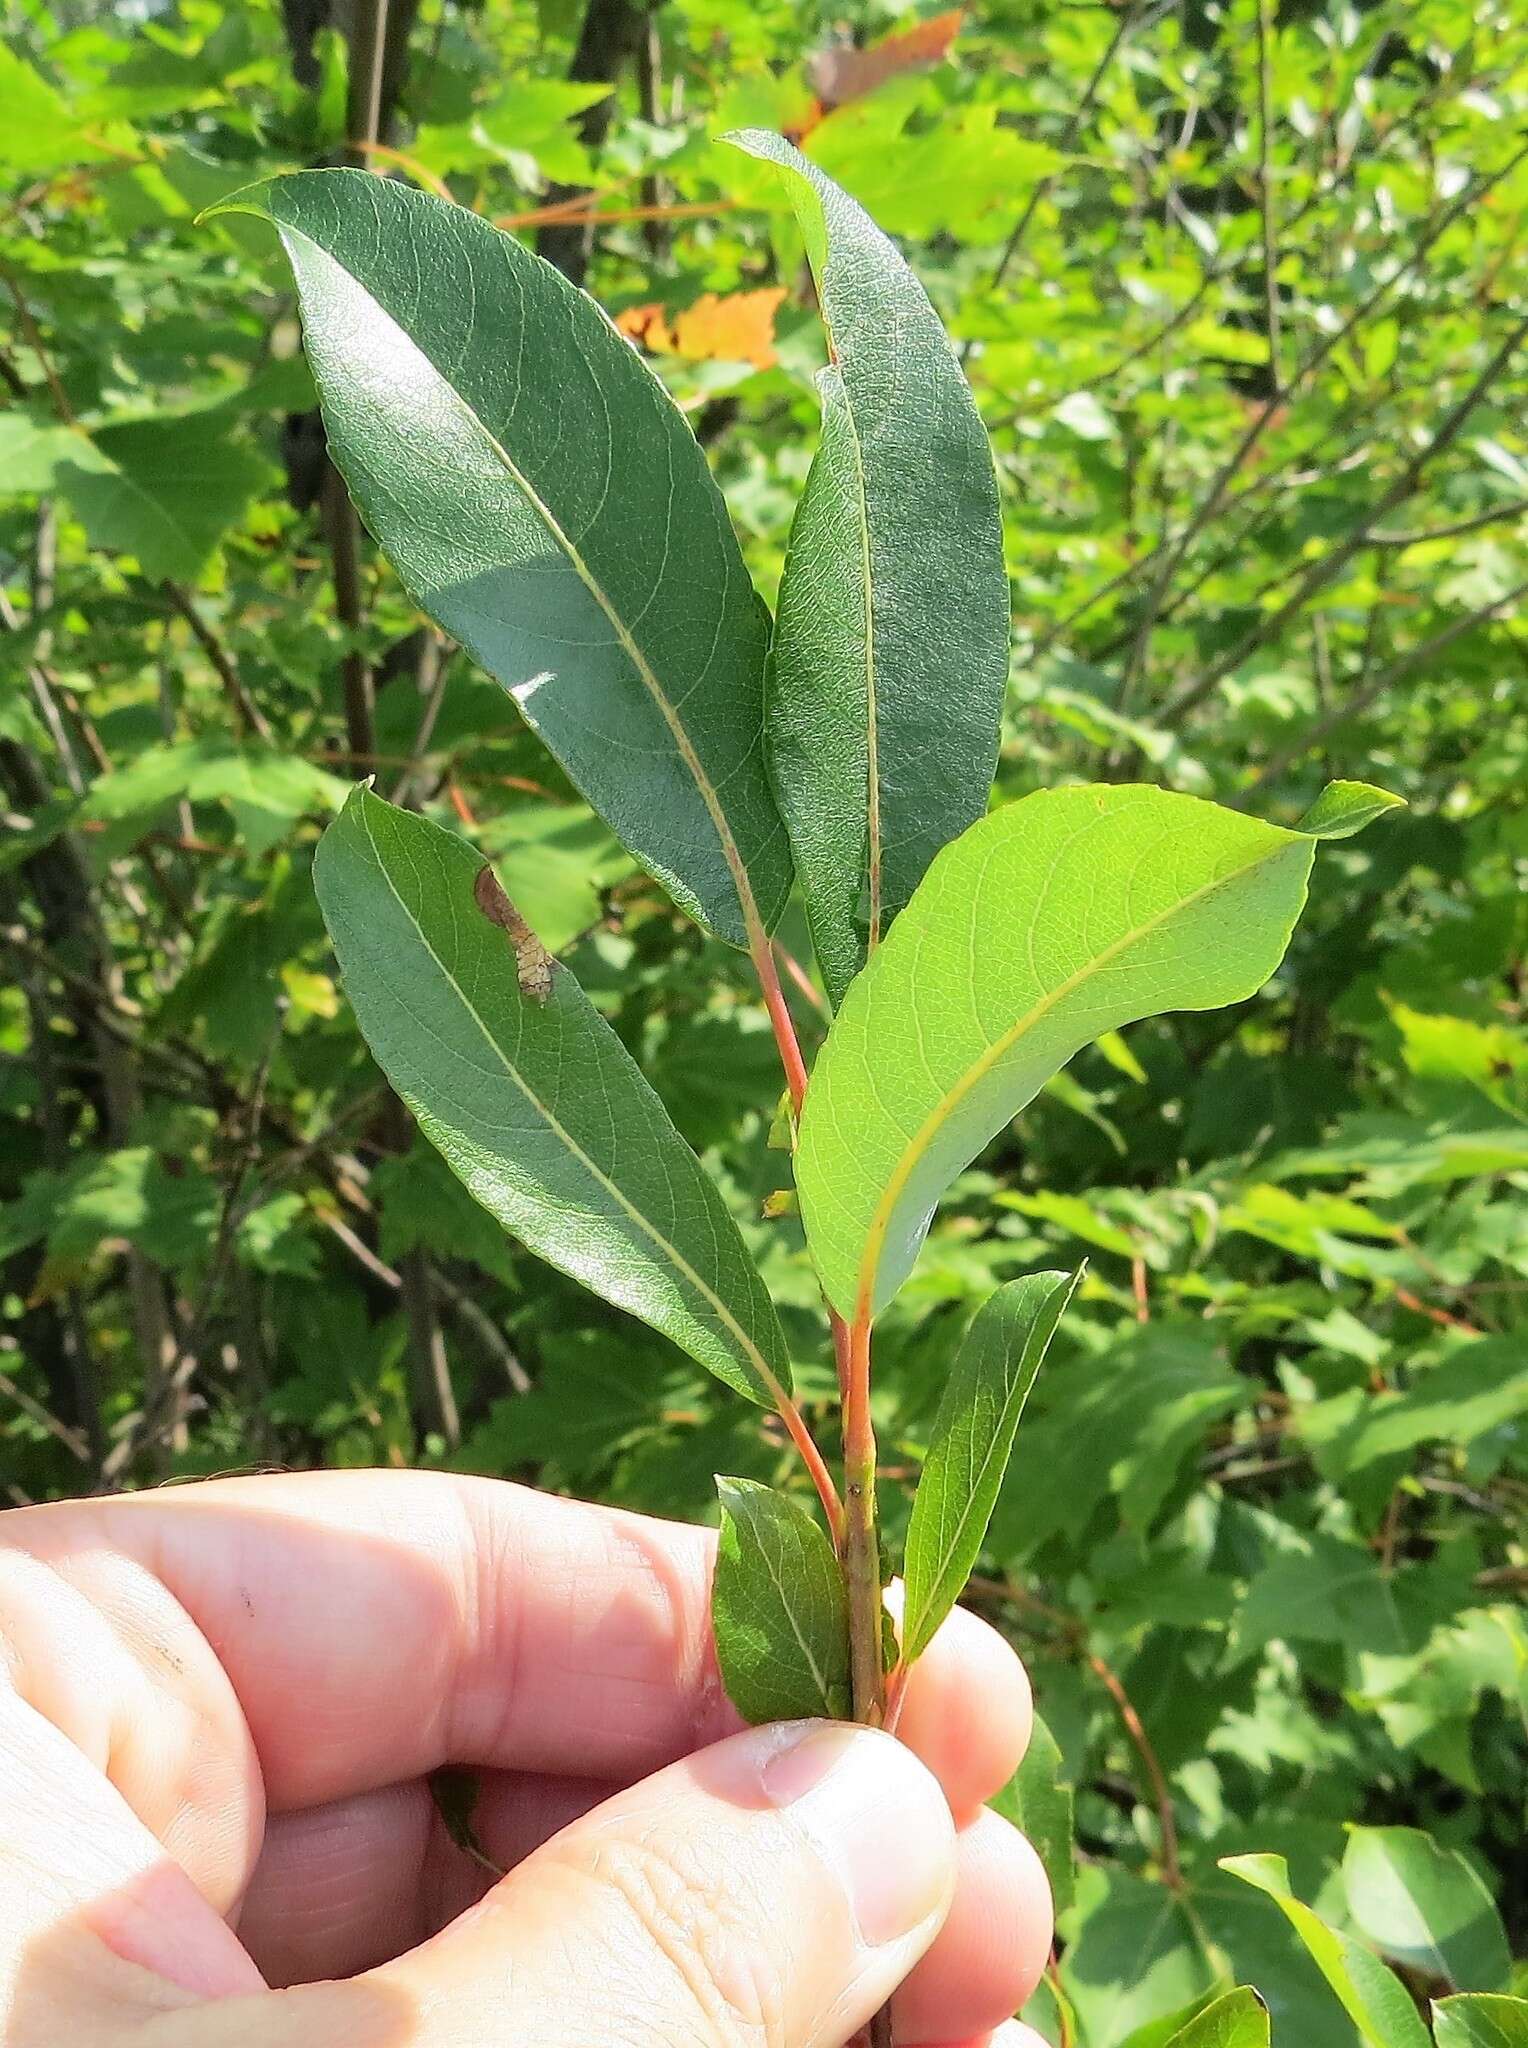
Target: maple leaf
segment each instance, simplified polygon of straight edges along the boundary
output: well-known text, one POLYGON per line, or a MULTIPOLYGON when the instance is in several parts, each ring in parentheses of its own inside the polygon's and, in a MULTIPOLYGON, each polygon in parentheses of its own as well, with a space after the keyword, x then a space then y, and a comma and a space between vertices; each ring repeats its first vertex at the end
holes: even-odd
POLYGON ((818 103, 806 126, 813 126, 825 113, 871 93, 891 79, 911 70, 932 66, 946 56, 962 24, 964 10, 959 8, 940 13, 862 49, 846 43, 836 44, 816 53, 807 63, 808 76, 818 103))
POLYGON ((654 302, 628 308, 615 318, 616 329, 654 354, 671 354, 690 361, 745 362, 764 370, 775 363, 774 324, 778 307, 786 295, 783 288, 767 287, 721 295, 708 293, 672 316, 654 302))

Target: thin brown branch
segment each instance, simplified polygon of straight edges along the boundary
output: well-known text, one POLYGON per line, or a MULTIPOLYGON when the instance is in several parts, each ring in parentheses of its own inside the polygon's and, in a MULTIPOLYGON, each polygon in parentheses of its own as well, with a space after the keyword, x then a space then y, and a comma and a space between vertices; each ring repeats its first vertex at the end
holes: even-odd
POLYGON ((1415 454, 1376 505, 1334 548, 1310 565, 1288 598, 1269 618, 1262 620, 1207 670, 1165 705, 1160 716, 1169 721, 1180 718, 1199 704, 1258 647, 1274 639, 1301 610, 1311 595, 1334 579, 1367 543, 1372 532, 1387 516, 1416 492, 1429 466, 1454 442, 1471 414, 1505 370, 1528 334, 1527 316, 1512 329, 1422 449, 1415 454))
POLYGON ((1247 786, 1250 793, 1274 781, 1303 756, 1321 745, 1335 731, 1364 712, 1435 659, 1460 638, 1502 615, 1528 594, 1527 579, 1497 599, 1456 620, 1375 676, 1372 680, 1315 721, 1267 762, 1247 786))
POLYGON ((174 608, 187 623, 219 679, 232 712, 236 730, 249 730, 267 744, 273 744, 274 737, 270 726, 245 688, 232 659, 216 634, 197 609, 191 593, 179 583, 167 580, 163 586, 174 608))

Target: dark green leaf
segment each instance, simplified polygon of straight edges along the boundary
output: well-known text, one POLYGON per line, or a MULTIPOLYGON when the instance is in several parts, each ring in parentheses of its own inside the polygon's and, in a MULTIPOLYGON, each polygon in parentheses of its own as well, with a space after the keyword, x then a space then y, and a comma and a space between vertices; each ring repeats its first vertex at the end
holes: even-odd
POLYGON ((846 1596, 841 1569, 830 1542, 811 1514, 796 1500, 751 1480, 722 1477, 717 1480, 722 1519, 713 1590, 712 1615, 719 1667, 731 1701, 750 1723, 810 1717, 844 1718, 849 1713, 850 1695, 846 1596))
POLYGON ((623 1046, 563 969, 553 964, 547 999, 522 991, 511 939, 479 910, 473 894, 483 861, 455 835, 357 789, 321 843, 313 870, 319 898, 359 1024, 374 1055, 429 1137, 477 1200, 538 1255, 664 1333, 720 1378, 765 1406, 791 1383, 783 1334, 731 1216, 623 1046))
POLYGON ((320 390, 332 449, 363 516, 417 600, 503 684, 590 802, 685 908, 725 939, 745 946, 754 913, 767 929, 782 911, 792 876, 785 831, 768 782, 762 745, 767 616, 752 588, 722 501, 689 428, 640 359, 591 302, 548 265, 483 220, 393 180, 338 170, 290 175, 239 194, 227 206, 265 216, 278 226, 298 282, 310 361, 320 390))
POLYGON ((921 1655, 960 1594, 979 1554, 1004 1476, 1023 1409, 1051 1339, 1080 1276, 1045 1271, 1010 1283, 985 1302, 970 1326, 942 1394, 911 1515, 905 1551, 904 1654, 910 1663, 921 1655))
POLYGON ((819 963, 835 1005, 940 848, 984 813, 994 770, 1008 665, 1009 601, 995 479, 985 431, 939 319, 902 256, 859 206, 805 157, 776 135, 749 129, 726 139, 780 167, 802 228, 828 336, 830 363, 818 376, 823 432, 790 531, 770 660, 769 745, 779 802, 786 818, 819 963))

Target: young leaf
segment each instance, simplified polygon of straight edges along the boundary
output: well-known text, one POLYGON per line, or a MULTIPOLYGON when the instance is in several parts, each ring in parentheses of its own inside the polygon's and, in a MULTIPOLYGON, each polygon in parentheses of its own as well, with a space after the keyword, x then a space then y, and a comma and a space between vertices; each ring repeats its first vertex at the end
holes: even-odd
POLYGON ((776 1315, 728 1211, 624 1047, 565 970, 553 963, 549 995, 522 988, 516 946, 475 900, 482 859, 455 835, 358 788, 324 836, 314 863, 315 885, 357 1020, 370 1049, 426 1134, 476 1199, 536 1254, 666 1335, 722 1380, 765 1407, 791 1386, 789 1359, 776 1315))
POLYGON ((1397 1977, 1370 1951, 1330 1926, 1291 1892, 1284 1858, 1272 1854, 1239 1856, 1221 1859, 1220 1867, 1275 1899, 1349 2015, 1367 2048, 1428 2048, 1427 2033, 1408 1992, 1397 1977))
POLYGON ((746 946, 755 904, 765 930, 778 918, 790 886, 790 853, 766 773, 762 741, 767 616, 752 588, 719 492, 689 428, 645 365, 592 302, 547 264, 482 219, 394 180, 340 170, 287 175, 238 194, 222 208, 255 213, 275 223, 292 263, 332 451, 364 518, 416 600, 499 680, 593 806, 686 910, 724 939, 746 946))
POLYGON ((1305 897, 1315 840, 1184 795, 1141 786, 1091 786, 1039 792, 988 815, 943 852, 845 1000, 814 1071, 801 1126, 797 1172, 808 1239, 827 1297, 846 1318, 873 1313, 889 1302, 912 1267, 936 1204, 949 1182, 1075 1052, 1105 1031, 1166 1010, 1215 1008, 1250 997, 1278 967, 1305 897))
POLYGON ((1046 1724, 1037 1713, 1024 1759, 1006 1786, 992 1802, 996 1810, 1022 1830, 1041 1859, 1049 1883, 1056 1915, 1064 1913, 1073 1901, 1075 1855, 1073 1786, 1062 1777, 1062 1755, 1046 1724))
POLYGON ((1528 2001, 1507 1995, 1465 1994, 1435 2002, 1432 2008, 1436 2048, 1528 2048, 1528 2001))
POLYGON ((1405 807, 1404 800, 1375 786, 1353 781, 1333 781, 1327 785, 1298 822, 1296 829, 1313 837, 1337 839, 1353 836, 1374 820, 1391 810, 1405 807))
POLYGON ((898 250, 853 200, 786 141, 750 129, 727 139, 780 167, 804 234, 828 337, 830 363, 818 376, 823 432, 791 527, 770 662, 768 744, 819 962, 834 1005, 941 847, 984 813, 995 767, 1008 660, 1010 608, 994 470, 984 428, 940 321, 898 250))
POLYGON ((718 1477, 722 1519, 712 1598, 712 1618, 719 1666, 730 1699, 750 1723, 809 1717, 846 1718, 851 1708, 846 1592, 838 1560, 828 1539, 807 1509, 790 1497, 749 1479, 718 1477))
POLYGON ((1022 1412, 1048 1345, 1080 1276, 1050 1271, 1024 1277, 1001 1288, 981 1307, 968 1330, 942 1394, 912 1510, 906 1544, 903 1650, 909 1664, 922 1654, 960 1594, 979 1553, 1007 1466, 1022 1412))
POLYGON ((1270 2022, 1267 2008, 1254 1988, 1240 1987, 1214 1999, 1172 2036, 1165 2048, 1270 2048, 1270 2022))
POLYGON ((1462 1990, 1497 1991, 1507 1984, 1512 1966, 1502 1919, 1485 1885, 1464 1856, 1438 1846, 1425 1833, 1408 1827, 1351 1827, 1342 1867, 1349 1908, 1358 1931, 1390 1958, 1462 1990))

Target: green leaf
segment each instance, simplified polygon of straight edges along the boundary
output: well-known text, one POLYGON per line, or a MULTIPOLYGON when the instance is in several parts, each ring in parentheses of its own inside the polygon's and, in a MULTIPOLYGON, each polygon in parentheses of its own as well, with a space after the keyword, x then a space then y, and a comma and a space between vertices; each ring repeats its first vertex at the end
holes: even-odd
POLYGON ((644 364, 593 303, 548 265, 481 219, 395 181, 348 170, 293 174, 240 193, 226 205, 273 221, 292 261, 332 450, 364 518, 416 600, 499 680, 590 802, 684 908, 724 939, 746 946, 754 915, 768 929, 781 913, 792 879, 788 843, 766 774, 762 742, 767 615, 751 584, 720 495, 688 427, 644 364))
POLYGON ((93 546, 131 553, 147 578, 196 581, 220 541, 271 474, 269 464, 253 450, 218 436, 204 414, 179 418, 137 421, 97 429, 89 439, 76 435, 77 451, 56 461, 55 480, 84 525, 93 546))
POLYGON ((1298 822, 1296 829, 1315 838, 1341 839, 1353 836, 1387 811, 1405 807, 1404 800, 1375 786, 1360 782, 1339 780, 1328 783, 1298 822))
POLYGON ((1173 2034, 1165 2048, 1270 2048, 1270 2025, 1268 2011, 1255 1989, 1239 1987, 1215 1999, 1183 2027, 1173 2034))
POLYGON ((830 363, 818 376, 823 432, 791 527, 770 660, 769 751, 819 962, 834 1005, 942 846, 985 812, 995 764, 1008 663, 1009 599, 992 456, 964 377, 925 291, 888 238, 841 189, 781 137, 748 129, 726 139, 781 169, 803 232, 829 342, 830 363))
POLYGON ((1152 1883, 1114 1864, 1084 1872, 1078 1882, 1079 1929, 1067 1946, 1061 1967, 1062 1984, 1075 2009, 1080 2042, 1117 2043, 1165 2012, 1178 2012, 1213 1987, 1217 1975, 1184 1900, 1160 1884, 1152 1883))
POLYGON ((722 1517, 712 1597, 712 1618, 719 1666, 730 1699, 749 1723, 810 1717, 845 1718, 850 1708, 847 1602, 841 1569, 830 1542, 809 1511, 795 1500, 753 1480, 718 1477, 722 1517))
POLYGON ((1432 2007, 1436 2048, 1528 2048, 1528 2001, 1508 1995, 1460 1995, 1435 2002, 1432 2007))
POLYGON ((13 410, 0 415, 0 493, 6 496, 51 491, 59 463, 77 456, 90 445, 80 430, 13 410))
POLYGON ((909 905, 846 997, 812 1077, 800 1134, 798 1177, 808 1238, 828 1299, 850 1319, 885 1307, 911 1269, 936 1204, 950 1181, 1080 1048, 1104 1032, 1165 1010, 1217 1008, 1250 997, 1278 967, 1305 897, 1314 840, 1183 795, 1140 786, 1094 786, 1039 792, 988 815, 938 857, 909 905))
POLYGON ((1501 1918, 1484 1884, 1464 1856, 1436 1845, 1425 1833, 1407 1827, 1351 1827, 1342 1868, 1348 1903, 1357 1931, 1393 1960, 1444 1980, 1458 1990, 1497 1991, 1508 1983, 1511 1961, 1501 1918))
POLYGON ((1428 2048, 1427 2033, 1404 1985, 1376 1956, 1346 1935, 1332 1928, 1290 1891, 1286 1859, 1275 1855, 1247 1855, 1221 1859, 1220 1867, 1273 1898, 1290 1921, 1369 2048, 1428 2048))
POLYGON ((730 1214, 631 1058, 564 969, 552 963, 546 999, 521 991, 515 947, 478 908, 473 894, 483 860, 455 835, 358 789, 320 843, 313 870, 318 895, 362 1034, 429 1138, 478 1201, 530 1249, 601 1296, 660 1330, 717 1376, 761 1405, 772 1405, 791 1383, 784 1336, 730 1214))
POLYGON ((1075 1873, 1073 1786, 1062 1776, 1062 1753, 1044 1720, 1037 1713, 1023 1762, 992 1803, 996 1810, 1024 1832, 1044 1866, 1057 1916, 1066 1911, 1073 1901, 1075 1873))
POLYGON ((971 1324, 942 1393, 912 1510, 906 1545, 903 1650, 909 1664, 922 1654, 959 1596, 979 1554, 1000 1489, 1024 1407, 1049 1343, 1081 1275, 1047 1271, 1010 1282, 984 1303, 971 1324))

